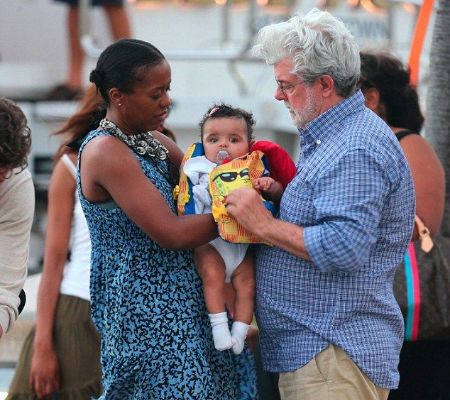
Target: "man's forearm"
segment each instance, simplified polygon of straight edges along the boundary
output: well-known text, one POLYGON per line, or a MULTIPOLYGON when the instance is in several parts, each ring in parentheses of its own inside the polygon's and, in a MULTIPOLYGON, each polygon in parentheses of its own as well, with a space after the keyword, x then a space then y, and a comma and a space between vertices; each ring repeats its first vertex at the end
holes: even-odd
POLYGON ((261 236, 264 241, 265 242, 282 249, 290 253, 307 260, 311 260, 305 245, 304 236, 304 229, 300 226, 273 218, 263 229, 261 236))

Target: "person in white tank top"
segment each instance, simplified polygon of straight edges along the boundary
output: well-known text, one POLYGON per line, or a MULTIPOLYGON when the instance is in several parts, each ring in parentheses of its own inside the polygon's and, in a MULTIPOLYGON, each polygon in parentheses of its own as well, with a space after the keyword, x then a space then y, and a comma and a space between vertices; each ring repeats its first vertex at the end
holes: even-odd
MULTIPOLYGON (((73 197, 73 210, 70 233, 70 255, 65 265, 62 279, 60 289, 61 294, 69 295, 81 298, 90 301, 89 285, 90 265, 90 259, 91 245, 87 223, 82 210, 77 191, 75 189, 73 197)), ((61 160, 67 169, 73 176, 74 181, 76 181, 76 167, 71 155, 63 154, 61 160)))

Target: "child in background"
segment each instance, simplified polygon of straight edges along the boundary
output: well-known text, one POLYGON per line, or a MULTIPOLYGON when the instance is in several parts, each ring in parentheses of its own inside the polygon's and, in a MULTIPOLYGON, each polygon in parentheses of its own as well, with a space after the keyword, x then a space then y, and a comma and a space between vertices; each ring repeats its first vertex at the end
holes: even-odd
MULTIPOLYGON (((205 301, 212 329, 214 343, 216 350, 224 350, 232 348, 234 353, 238 355, 242 352, 249 327, 253 317, 255 286, 253 258, 248 250, 248 244, 226 242, 220 237, 207 244, 195 249, 195 264, 203 283, 205 301), (225 307, 225 283, 231 281, 235 294, 235 304, 234 321, 230 333, 227 314, 225 307)), ((253 130, 254 120, 252 114, 244 110, 226 105, 222 104, 211 107, 200 122, 201 138, 204 150, 204 155, 188 159, 183 166, 183 171, 193 184, 193 194, 195 205, 195 213, 200 214, 211 213, 211 197, 208 189, 209 183, 209 172, 219 164, 246 155, 253 143, 253 130)), ((280 201, 284 188, 280 183, 268 176, 259 178, 253 182, 253 186, 264 194, 265 198, 272 201, 280 201)), ((249 175, 244 178, 249 180, 249 175)))

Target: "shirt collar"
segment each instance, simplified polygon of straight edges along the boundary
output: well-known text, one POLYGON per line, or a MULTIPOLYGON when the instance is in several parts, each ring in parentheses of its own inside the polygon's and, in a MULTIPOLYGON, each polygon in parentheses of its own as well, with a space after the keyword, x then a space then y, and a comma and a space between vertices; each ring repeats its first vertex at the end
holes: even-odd
POLYGON ((336 105, 329 109, 309 123, 307 124, 305 128, 299 128, 302 146, 314 143, 318 145, 329 135, 334 133, 332 127, 340 122, 350 114, 362 110, 364 107, 364 96, 360 90, 357 90, 353 95, 345 99, 336 105))

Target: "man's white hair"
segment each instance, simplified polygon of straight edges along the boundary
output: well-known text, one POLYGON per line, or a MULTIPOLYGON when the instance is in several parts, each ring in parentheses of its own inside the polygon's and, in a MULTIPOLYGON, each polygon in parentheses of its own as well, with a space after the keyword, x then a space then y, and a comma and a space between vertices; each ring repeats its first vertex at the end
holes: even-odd
POLYGON ((352 34, 341 21, 327 12, 313 9, 303 16, 297 15, 284 22, 269 25, 261 29, 257 37, 252 51, 255 55, 264 59, 268 64, 272 65, 287 57, 291 59, 294 65, 292 73, 296 74, 307 83, 313 83, 318 76, 329 75, 334 79, 337 94, 346 97, 350 96, 355 90, 360 74, 360 63, 359 48, 352 34))

